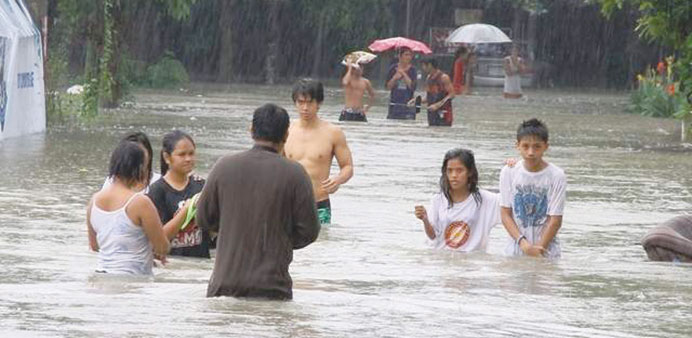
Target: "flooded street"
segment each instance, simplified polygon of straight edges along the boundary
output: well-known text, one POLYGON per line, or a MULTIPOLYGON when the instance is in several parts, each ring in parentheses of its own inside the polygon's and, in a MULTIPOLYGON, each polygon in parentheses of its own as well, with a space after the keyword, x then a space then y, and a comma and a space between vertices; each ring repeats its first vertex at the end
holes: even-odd
POLYGON ((249 132, 253 109, 266 102, 281 104, 296 118, 289 87, 237 86, 226 88, 198 88, 186 93, 143 92, 136 95, 134 102, 82 125, 58 125, 43 134, 5 140, 0 143, 0 316, 0 334, 5 337, 93 337, 116 336, 146 337, 285 336, 310 337, 404 336, 659 337, 688 337, 692 332, 692 265, 648 262, 639 240, 653 226, 692 209, 692 149, 679 146, 679 125, 672 119, 656 119, 621 113, 628 100, 623 94, 528 91, 525 99, 513 101, 500 98, 500 89, 481 89, 476 95, 455 99, 455 125, 451 128, 429 128, 421 115, 417 121, 386 121, 386 92, 378 91, 378 103, 366 124, 337 122, 343 93, 330 87, 319 115, 343 127, 354 157, 355 176, 331 197, 334 224, 324 227, 317 242, 295 253, 291 271, 294 282, 294 301, 288 302, 204 298, 213 261, 171 257, 169 265, 155 269, 155 280, 113 280, 93 277, 98 255, 89 251, 84 219, 87 200, 103 184, 111 151, 125 131, 141 130, 150 135, 156 155, 160 150, 162 134, 175 128, 189 132, 197 142, 198 173, 205 177, 219 156, 248 149, 252 143, 249 132), (533 116, 545 121, 551 134, 547 160, 563 168, 568 176, 567 203, 560 236, 563 256, 558 262, 501 256, 508 235, 500 224, 491 231, 490 253, 466 255, 434 250, 427 245, 422 225, 413 215, 414 204, 427 204, 436 191, 444 152, 456 146, 474 150, 481 177, 480 187, 496 191, 503 160, 519 156, 514 147, 517 124, 533 116))

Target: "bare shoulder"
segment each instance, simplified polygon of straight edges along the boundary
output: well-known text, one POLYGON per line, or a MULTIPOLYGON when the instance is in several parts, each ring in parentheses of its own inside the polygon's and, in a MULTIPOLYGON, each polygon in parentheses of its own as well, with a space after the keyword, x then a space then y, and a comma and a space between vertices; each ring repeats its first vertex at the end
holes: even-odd
POLYGON ((324 130, 331 135, 343 134, 341 127, 328 121, 322 120, 322 126, 323 130, 324 130))
POLYGON ((146 210, 150 208, 155 208, 153 202, 147 195, 137 193, 134 197, 131 202, 129 206, 131 209, 137 212, 142 212, 140 211, 146 210))

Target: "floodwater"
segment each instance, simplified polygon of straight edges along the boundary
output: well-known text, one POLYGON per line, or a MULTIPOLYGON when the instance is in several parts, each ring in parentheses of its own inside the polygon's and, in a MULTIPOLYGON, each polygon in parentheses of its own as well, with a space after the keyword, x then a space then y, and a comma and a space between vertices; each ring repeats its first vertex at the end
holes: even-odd
MULTIPOLYGON (((295 253, 291 271, 294 281, 294 301, 283 302, 204 297, 212 266, 211 260, 172 258, 167 266, 156 268, 154 279, 100 279, 92 274, 98 259, 88 248, 85 224, 85 203, 104 181, 109 153, 121 135, 135 129, 149 133, 157 153, 163 133, 177 127, 192 134, 198 146, 198 173, 205 176, 218 157, 250 148, 249 126, 253 109, 268 101, 285 106, 294 117, 289 87, 236 86, 225 88, 196 88, 189 92, 149 92, 136 94, 135 102, 86 124, 61 124, 44 133, 0 142, 0 334, 4 337, 93 337, 118 336, 141 337, 287 336, 310 337, 361 336, 429 336, 636 337, 688 337, 692 332, 692 265, 648 262, 639 241, 649 228, 671 217, 690 211, 692 200, 691 151, 677 143, 679 128, 675 121, 622 114, 626 96, 605 93, 529 92, 524 100, 509 101, 499 97, 499 89, 487 89, 455 101, 455 127, 430 129, 423 120, 404 122, 385 120, 386 92, 382 92, 368 124, 338 123, 344 129, 355 160, 355 177, 332 196, 334 225, 324 227, 317 242, 295 253), (513 147, 517 123, 534 115, 544 120, 551 130, 551 145, 546 159, 564 168, 568 176, 568 196, 561 236, 564 257, 557 262, 501 256, 507 236, 501 224, 492 231, 489 254, 459 254, 429 249, 420 222, 413 216, 413 205, 426 203, 436 191, 442 157, 447 149, 460 146, 474 149, 481 174, 481 186, 496 191, 499 171, 505 158, 518 156, 513 147)), ((326 120, 337 122, 341 92, 330 88, 320 114, 326 120)))

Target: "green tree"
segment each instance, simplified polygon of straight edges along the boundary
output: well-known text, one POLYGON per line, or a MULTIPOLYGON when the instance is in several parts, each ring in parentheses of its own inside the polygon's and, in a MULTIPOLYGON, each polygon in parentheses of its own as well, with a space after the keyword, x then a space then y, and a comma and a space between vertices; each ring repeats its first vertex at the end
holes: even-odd
POLYGON ((675 62, 668 62, 668 68, 673 70, 669 76, 672 81, 678 82, 679 86, 672 84, 680 105, 683 109, 675 112, 674 116, 682 120, 682 141, 689 139, 689 129, 692 113, 689 109, 689 101, 692 96, 692 2, 688 0, 591 0, 599 3, 604 14, 609 17, 616 11, 632 8, 636 8, 640 15, 637 22, 636 30, 642 38, 659 43, 672 49, 675 56, 675 62))
MULTIPOLYGON (((55 29, 58 36, 62 36, 61 41, 54 45, 54 49, 59 50, 71 45, 77 41, 84 41, 84 77, 85 91, 82 109, 82 114, 89 115, 95 115, 99 106, 116 106, 125 94, 124 86, 126 81, 123 66, 124 44, 120 35, 123 26, 127 21, 127 15, 135 12, 145 4, 139 1, 105 0, 62 0, 57 3, 57 23, 55 29)), ((178 20, 186 20, 190 14, 191 7, 198 0, 156 0, 157 7, 163 14, 178 20)))
POLYGON ((672 49, 677 55, 676 67, 683 89, 688 95, 692 89, 692 74, 690 68, 692 61, 692 2, 688 0, 589 0, 599 3, 603 14, 610 18, 615 11, 636 7, 640 15, 636 29, 641 37, 651 42, 657 42, 672 49))

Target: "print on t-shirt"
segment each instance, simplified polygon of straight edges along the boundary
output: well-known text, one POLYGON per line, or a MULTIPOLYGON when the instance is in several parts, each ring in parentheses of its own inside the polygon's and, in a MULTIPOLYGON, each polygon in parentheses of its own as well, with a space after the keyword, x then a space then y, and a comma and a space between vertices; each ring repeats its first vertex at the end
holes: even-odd
MULTIPOLYGON (((196 246, 201 244, 203 239, 201 230, 196 224, 195 218, 186 226, 185 229, 181 231, 172 239, 171 244, 171 248, 179 248, 196 246)), ((178 212, 187 212, 187 210, 182 208, 186 200, 182 200, 178 202, 178 212)))
POLYGON ((466 243, 470 236, 470 227, 466 222, 462 221, 456 221, 451 223, 446 227, 444 235, 445 235, 445 241, 446 245, 454 249, 456 249, 462 246, 466 243))
POLYGON ((514 203, 517 215, 516 218, 520 220, 521 225, 525 228, 530 227, 538 227, 543 225, 547 214, 548 204, 548 187, 540 187, 533 185, 518 185, 514 199, 514 203))

